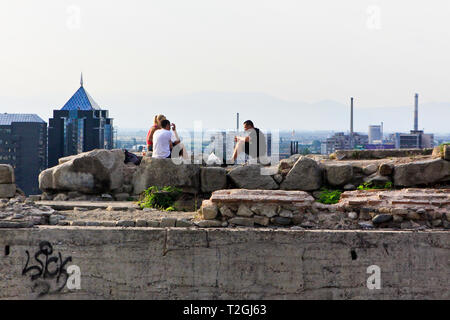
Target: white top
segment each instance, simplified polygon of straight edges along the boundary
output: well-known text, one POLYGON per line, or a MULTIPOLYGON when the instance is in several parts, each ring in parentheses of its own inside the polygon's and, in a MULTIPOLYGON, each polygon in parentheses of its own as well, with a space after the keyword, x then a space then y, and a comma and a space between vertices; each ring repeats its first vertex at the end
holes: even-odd
POLYGON ((169 130, 163 129, 159 129, 154 132, 153 139, 153 150, 152 157, 155 158, 168 158, 170 155, 171 150, 170 149, 170 141, 175 141, 173 140, 172 139, 172 132, 169 130))

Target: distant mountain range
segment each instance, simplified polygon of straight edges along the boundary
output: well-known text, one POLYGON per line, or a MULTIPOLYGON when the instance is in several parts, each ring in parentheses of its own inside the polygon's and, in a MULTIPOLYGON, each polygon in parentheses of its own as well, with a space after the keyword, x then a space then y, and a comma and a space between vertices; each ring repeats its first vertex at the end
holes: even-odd
MULTIPOLYGON (((248 119, 252 119, 257 126, 263 128, 274 128, 286 130, 311 131, 318 130, 349 131, 350 125, 350 107, 339 102, 328 100, 311 103, 286 101, 265 94, 255 93, 227 93, 203 92, 194 94, 166 97, 117 97, 112 99, 108 105, 111 115, 116 119, 115 124, 123 128, 145 128, 151 124, 151 117, 155 114, 160 113, 164 114, 181 128, 193 128, 195 120, 201 120, 203 128, 220 129, 232 129, 236 127, 236 112, 240 112, 240 123, 248 119)), ((369 108, 359 108, 356 100, 354 108, 354 125, 355 131, 368 132, 368 125, 384 123, 384 132, 407 132, 413 128, 413 103, 409 106, 369 108)), ((419 128, 431 133, 450 133, 450 103, 419 104, 419 128)))
MULTIPOLYGON (((194 127, 194 121, 201 120, 203 128, 214 129, 234 129, 236 125, 236 112, 240 112, 240 127, 244 120, 251 119, 259 127, 266 130, 271 129, 306 131, 349 131, 350 113, 349 103, 345 104, 331 100, 325 100, 313 103, 288 101, 265 94, 257 93, 238 93, 202 92, 176 96, 156 97, 149 94, 101 94, 89 91, 101 107, 108 109, 115 125, 120 129, 142 129, 147 130, 152 125, 154 114, 163 113, 181 129, 189 129, 194 127)), ((354 131, 367 132, 369 125, 384 122, 384 132, 407 132, 413 128, 413 97, 410 105, 393 107, 365 108, 359 106, 356 97, 354 112, 354 131)), ((11 97, 0 96, 0 111, 12 113, 36 113, 46 121, 52 116, 52 109, 61 109, 68 97, 11 97)), ((419 128, 431 133, 450 133, 450 103, 419 103, 419 128)))

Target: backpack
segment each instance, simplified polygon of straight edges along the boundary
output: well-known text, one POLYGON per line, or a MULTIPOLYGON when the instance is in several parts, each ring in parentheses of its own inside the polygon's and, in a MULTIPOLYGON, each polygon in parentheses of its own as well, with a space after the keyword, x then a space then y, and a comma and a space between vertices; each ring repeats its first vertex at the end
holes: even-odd
POLYGON ((124 164, 125 163, 130 163, 130 162, 136 165, 139 165, 141 161, 135 154, 129 152, 125 149, 123 149, 125 156, 124 164))

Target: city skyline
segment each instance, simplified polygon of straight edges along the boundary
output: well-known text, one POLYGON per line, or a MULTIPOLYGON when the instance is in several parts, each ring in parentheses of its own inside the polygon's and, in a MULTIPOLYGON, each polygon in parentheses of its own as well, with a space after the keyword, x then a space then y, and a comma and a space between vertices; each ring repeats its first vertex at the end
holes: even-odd
MULTIPOLYGON (((46 120, 51 116, 49 110, 61 107, 76 87, 80 72, 84 72, 86 85, 100 103, 108 108, 120 128, 148 127, 154 114, 165 113, 184 127, 192 127, 191 112, 206 123, 215 123, 218 114, 214 108, 230 108, 218 116, 227 123, 223 127, 234 127, 234 113, 240 112, 242 118, 256 118, 263 109, 268 119, 260 119, 261 126, 269 127, 277 116, 278 104, 271 110, 272 103, 265 101, 273 99, 300 109, 289 114, 290 128, 300 129, 293 120, 302 117, 302 111, 325 101, 336 101, 335 105, 348 106, 349 97, 355 96, 355 130, 367 129, 368 125, 382 121, 377 119, 366 123, 358 120, 357 109, 402 106, 410 108, 415 91, 421 95, 421 127, 428 131, 445 132, 443 125, 426 119, 426 106, 441 104, 440 110, 450 110, 450 94, 442 84, 449 81, 450 44, 441 40, 448 38, 450 31, 450 5, 447 1, 435 0, 432 5, 419 1, 351 0, 337 3, 325 0, 303 5, 297 1, 239 1, 215 2, 202 0, 161 2, 157 1, 120 3, 108 1, 44 1, 37 3, 32 1, 12 2, 0 12, 0 24, 4 46, 0 62, 2 70, 0 104, 3 112, 37 113, 46 120), (251 106, 246 116, 246 99, 237 99, 236 105, 221 106, 220 95, 233 102, 236 98, 226 96, 264 95, 260 106, 251 106), (195 96, 202 108, 209 102, 211 113, 180 104, 178 100, 195 96), (210 97, 217 92, 217 100, 210 97), (183 113, 184 108, 194 110, 183 113), (295 104, 305 105, 304 110, 295 104)), ((406 115, 392 121, 401 124, 400 131, 410 130, 410 121, 402 122, 406 115)), ((317 130, 331 128, 327 122, 324 126, 307 120, 317 130)), ((348 127, 347 122, 332 129, 342 130, 348 127)), ((446 117, 446 113, 435 118, 437 122, 446 117)))

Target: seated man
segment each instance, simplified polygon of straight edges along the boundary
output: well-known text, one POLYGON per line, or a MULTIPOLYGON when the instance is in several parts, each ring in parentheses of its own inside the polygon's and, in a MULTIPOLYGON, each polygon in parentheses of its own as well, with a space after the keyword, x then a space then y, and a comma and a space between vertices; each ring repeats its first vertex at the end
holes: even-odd
MULTIPOLYGON (((181 141, 175 137, 172 139, 171 122, 165 119, 161 121, 161 129, 156 130, 153 135, 153 151, 152 158, 170 158, 172 149, 174 145, 178 144, 181 141)), ((172 124, 172 129, 176 137, 176 128, 175 124, 172 124)))
POLYGON ((241 137, 237 136, 235 138, 236 145, 233 154, 232 160, 235 161, 240 153, 243 152, 248 155, 254 159, 256 159, 259 164, 261 158, 266 157, 267 153, 267 147, 265 135, 257 128, 255 128, 253 123, 250 119, 244 122, 244 128, 246 135, 241 137))

